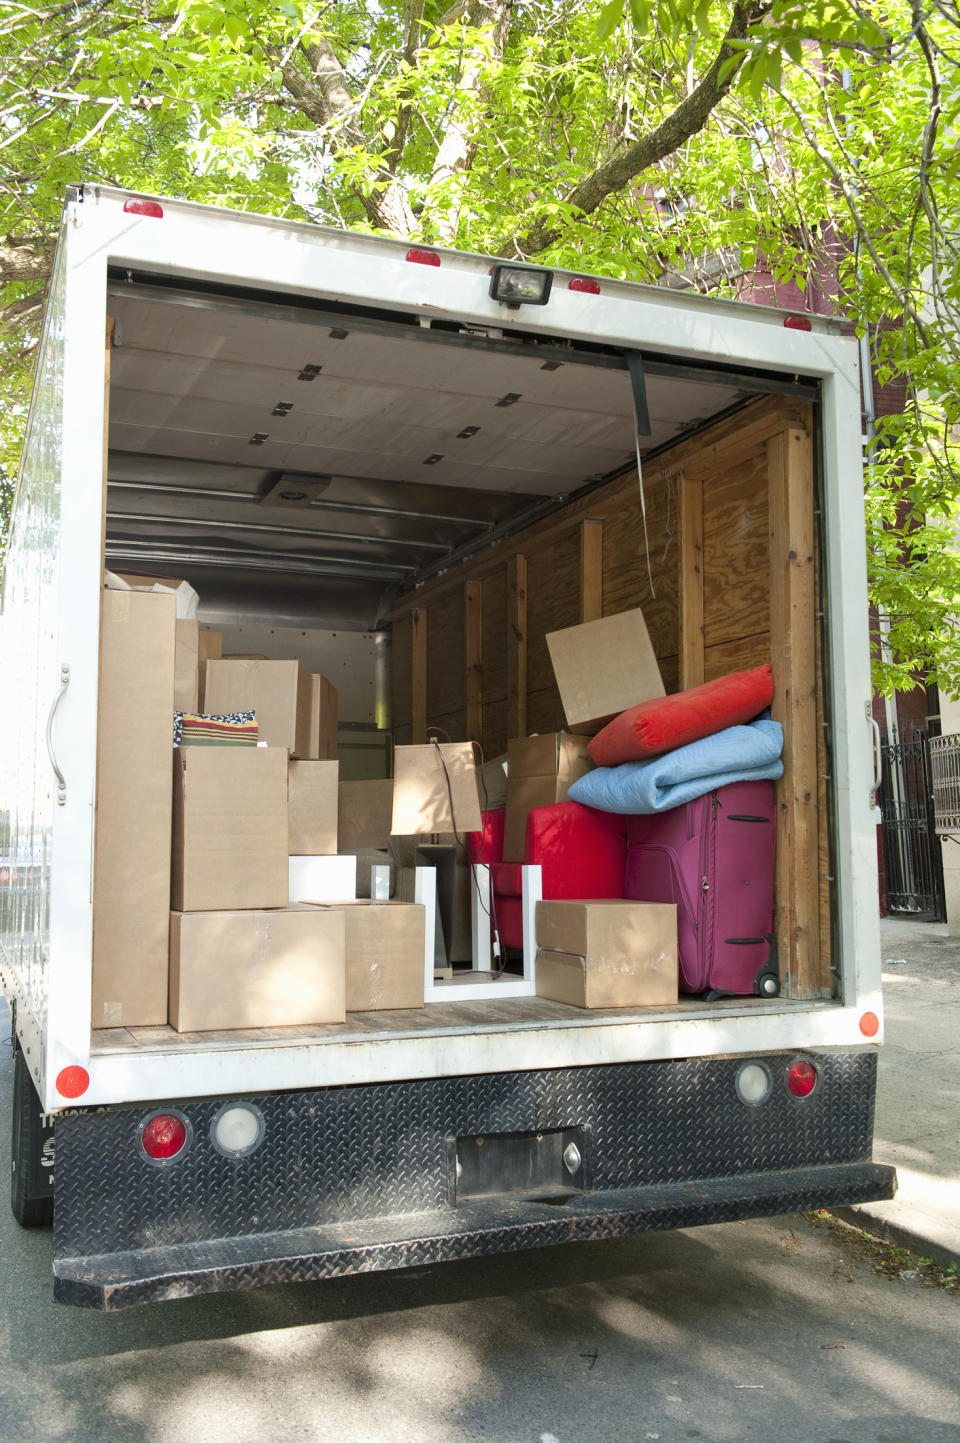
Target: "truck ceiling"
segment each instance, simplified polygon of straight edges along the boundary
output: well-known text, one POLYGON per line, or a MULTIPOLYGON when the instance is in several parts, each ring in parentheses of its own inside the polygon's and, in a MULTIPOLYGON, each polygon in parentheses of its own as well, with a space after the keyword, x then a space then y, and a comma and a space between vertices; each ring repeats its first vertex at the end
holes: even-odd
MULTIPOLYGON (((112 332, 107 527, 107 564, 189 576, 215 606, 242 606, 253 588, 276 615, 371 629, 398 594, 468 551, 510 533, 580 492, 637 465, 632 385, 624 354, 497 330, 480 331, 416 317, 349 313, 342 308, 175 286, 127 276, 114 276, 108 293, 112 332)), ((783 380, 699 372, 654 357, 644 359, 651 434, 638 438, 643 456, 751 400, 759 391, 788 389, 783 380)))

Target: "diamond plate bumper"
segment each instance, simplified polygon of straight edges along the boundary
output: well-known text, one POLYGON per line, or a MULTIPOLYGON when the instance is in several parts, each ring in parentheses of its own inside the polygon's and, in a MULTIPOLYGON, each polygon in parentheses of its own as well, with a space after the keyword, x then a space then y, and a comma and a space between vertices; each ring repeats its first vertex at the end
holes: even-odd
POLYGON ((770 1098, 760 1106, 743 1105, 733 1086, 742 1059, 699 1059, 331 1088, 250 1098, 263 1118, 262 1143, 245 1158, 226 1157, 213 1146, 210 1127, 224 1099, 172 1104, 189 1123, 190 1142, 176 1162, 159 1167, 145 1160, 137 1131, 151 1107, 72 1110, 56 1119, 54 1297, 80 1306, 115 1309, 150 1300, 419 1265, 440 1261, 891 1197, 895 1186, 894 1170, 871 1163, 876 1053, 818 1054, 819 1084, 811 1096, 798 1102, 785 1088, 785 1075, 796 1054, 764 1056, 774 1082, 770 1098), (450 1139, 507 1134, 520 1135, 581 1128, 589 1150, 590 1190, 554 1203, 513 1194, 457 1201, 450 1139))

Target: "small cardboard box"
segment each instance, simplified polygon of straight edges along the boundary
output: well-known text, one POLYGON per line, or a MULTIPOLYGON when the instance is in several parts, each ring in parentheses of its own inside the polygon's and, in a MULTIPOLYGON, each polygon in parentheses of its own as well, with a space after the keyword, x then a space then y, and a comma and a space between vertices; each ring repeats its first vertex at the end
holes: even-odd
POLYGON ((293 757, 300 759, 316 759, 316 742, 312 726, 312 684, 309 673, 296 661, 219 659, 208 661, 206 667, 205 709, 208 714, 223 714, 255 710, 260 739, 270 747, 287 749, 293 757))
POLYGON ((425 977, 425 910, 422 905, 393 901, 358 900, 318 909, 323 910, 341 910, 345 920, 346 1012, 414 1008, 424 1007, 425 977))
POLYGON ((101 645, 93 923, 92 1027, 97 1028, 166 1025, 171 829, 172 726, 176 640, 175 598, 171 593, 108 590, 103 593, 101 645))
POLYGON ((288 897, 287 753, 279 748, 213 746, 183 748, 176 753, 174 780, 172 908, 176 911, 208 911, 286 907, 288 897))
POLYGON ((569 786, 595 766, 587 750, 589 736, 559 731, 508 741, 507 791, 503 861, 523 863, 527 814, 533 808, 566 800, 569 786))
POLYGON ((393 780, 388 779, 341 782, 339 788, 338 819, 338 848, 344 852, 366 849, 386 850, 389 846, 393 801, 393 780))
POLYGON ((678 1001, 678 968, 676 906, 672 904, 613 901, 541 901, 536 904, 536 977, 537 995, 584 1008, 605 1008, 672 1005, 678 1001))
POLYGON ((315 755, 322 760, 336 761, 338 756, 338 691, 327 678, 318 674, 311 674, 311 722, 315 745, 315 755))
POLYGON ((482 830, 482 823, 473 743, 446 743, 396 747, 394 755, 393 811, 390 832, 396 835, 421 835, 455 831, 462 836, 465 832, 482 830))
POLYGON ((176 619, 176 654, 174 700, 175 710, 197 712, 199 705, 199 625, 196 620, 176 619))
POLYGON ((222 633, 216 631, 200 629, 198 633, 198 710, 203 711, 205 703, 206 664, 210 660, 217 660, 221 658, 222 652, 222 633))
POLYGON ((170 921, 170 1024, 180 1032, 342 1023, 345 1019, 344 923, 342 913, 309 909, 285 909, 264 911, 234 910, 171 913, 170 921))
POLYGON ((594 730, 611 717, 643 701, 666 694, 641 608, 637 608, 545 635, 568 726, 594 730))
POLYGON ((288 780, 289 806, 289 851, 291 855, 331 855, 337 853, 338 787, 339 763, 335 760, 305 761, 295 760, 289 763, 288 780))

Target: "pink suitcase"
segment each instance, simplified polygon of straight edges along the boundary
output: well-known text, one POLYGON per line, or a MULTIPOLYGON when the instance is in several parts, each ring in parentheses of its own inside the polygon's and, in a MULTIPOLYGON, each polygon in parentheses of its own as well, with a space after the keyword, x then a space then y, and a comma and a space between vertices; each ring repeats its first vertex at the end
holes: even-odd
POLYGON ((635 900, 678 904, 678 943, 681 985, 684 992, 707 992, 709 996, 736 994, 778 995, 779 982, 772 936, 775 836, 774 789, 770 781, 734 782, 683 806, 653 815, 638 815, 629 817, 625 897, 635 900))

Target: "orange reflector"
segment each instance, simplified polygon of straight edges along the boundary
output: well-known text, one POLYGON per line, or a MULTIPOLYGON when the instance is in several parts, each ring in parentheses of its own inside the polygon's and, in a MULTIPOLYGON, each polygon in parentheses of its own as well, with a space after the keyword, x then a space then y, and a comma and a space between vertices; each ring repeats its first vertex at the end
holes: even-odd
POLYGON ((415 248, 408 251, 406 255, 406 261, 432 266, 440 266, 441 262, 441 258, 437 253, 422 249, 415 248))
POLYGON ((876 1036, 879 1031, 880 1025, 879 1019, 875 1013, 869 1011, 864 1013, 860 1020, 860 1029, 864 1036, 869 1037, 876 1036))
POLYGON ((787 316, 783 323, 785 328, 794 329, 808 332, 812 331, 812 322, 809 318, 802 316, 787 316))
POLYGON ((56 1087, 61 1096, 72 1099, 79 1097, 88 1089, 90 1080, 88 1072, 80 1065, 71 1065, 62 1069, 56 1078, 56 1087))

